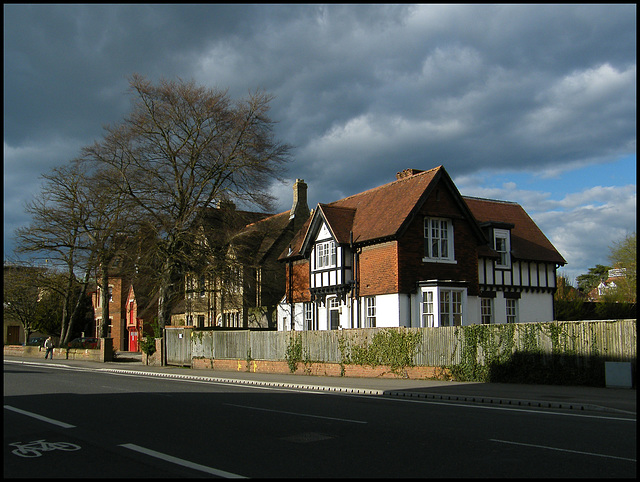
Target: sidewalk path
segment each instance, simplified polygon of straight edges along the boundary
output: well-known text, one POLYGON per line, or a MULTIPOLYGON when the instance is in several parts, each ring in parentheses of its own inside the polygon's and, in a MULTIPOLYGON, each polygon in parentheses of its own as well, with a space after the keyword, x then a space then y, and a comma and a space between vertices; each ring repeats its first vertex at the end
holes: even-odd
POLYGON ((370 378, 309 376, 288 374, 276 374, 212 370, 173 366, 153 367, 143 365, 139 362, 111 362, 105 363, 77 360, 42 360, 25 357, 5 356, 5 362, 22 363, 45 363, 114 372, 130 372, 150 376, 175 377, 233 383, 327 391, 344 393, 380 395, 421 399, 462 401, 475 403, 567 409, 582 411, 603 411, 622 414, 637 414, 636 389, 624 389, 574 386, 463 382, 370 378))

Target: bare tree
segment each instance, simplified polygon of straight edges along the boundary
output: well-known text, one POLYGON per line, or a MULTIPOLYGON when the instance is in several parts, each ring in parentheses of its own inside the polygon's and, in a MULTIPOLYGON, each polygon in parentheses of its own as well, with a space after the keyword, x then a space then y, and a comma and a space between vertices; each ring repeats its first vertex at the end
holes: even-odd
POLYGON ((134 99, 132 113, 119 125, 107 127, 104 139, 85 149, 83 157, 108 166, 119 174, 113 185, 124 191, 139 207, 149 227, 154 230, 157 241, 154 256, 162 262, 158 280, 159 296, 158 320, 161 326, 168 324, 172 305, 186 269, 197 246, 191 225, 200 211, 225 199, 256 204, 266 209, 270 207, 269 185, 279 174, 279 169, 288 158, 290 146, 274 140, 273 121, 267 116, 272 95, 251 92, 247 98, 233 103, 225 92, 196 86, 194 82, 175 82, 161 81, 156 85, 136 74, 130 81, 134 99))
POLYGON ((81 192, 84 180, 84 174, 75 162, 53 169, 51 173, 42 176, 45 180, 41 193, 26 205, 26 211, 32 218, 30 225, 16 230, 17 246, 16 251, 20 253, 29 253, 34 260, 49 261, 53 267, 61 268, 65 274, 66 282, 61 290, 64 299, 62 312, 60 341, 65 344, 71 334, 73 314, 79 306, 79 300, 73 301, 76 280, 76 272, 83 271, 87 274, 92 262, 91 252, 87 248, 82 227, 88 214, 87 208, 83 203, 81 192))
POLYGON ((100 166, 96 169, 92 169, 91 159, 82 159, 77 162, 83 163, 83 170, 85 174, 80 191, 82 202, 88 212, 87 216, 83 217, 81 229, 87 240, 87 246, 91 251, 97 273, 96 278, 97 283, 100 288, 101 302, 101 316, 98 331, 98 337, 106 338, 109 316, 109 294, 108 285, 111 265, 115 262, 126 262, 129 257, 135 257, 135 250, 129 249, 136 246, 134 239, 138 231, 137 227, 136 214, 137 205, 133 204, 123 191, 114 186, 114 181, 120 179, 110 166, 100 166))

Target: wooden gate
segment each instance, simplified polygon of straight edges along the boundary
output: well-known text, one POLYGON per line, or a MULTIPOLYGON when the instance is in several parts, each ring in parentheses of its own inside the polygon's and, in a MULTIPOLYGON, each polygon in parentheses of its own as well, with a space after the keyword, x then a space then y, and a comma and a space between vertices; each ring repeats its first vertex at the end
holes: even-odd
POLYGON ((191 336, 192 328, 171 328, 167 327, 164 331, 166 354, 166 365, 191 366, 191 336))

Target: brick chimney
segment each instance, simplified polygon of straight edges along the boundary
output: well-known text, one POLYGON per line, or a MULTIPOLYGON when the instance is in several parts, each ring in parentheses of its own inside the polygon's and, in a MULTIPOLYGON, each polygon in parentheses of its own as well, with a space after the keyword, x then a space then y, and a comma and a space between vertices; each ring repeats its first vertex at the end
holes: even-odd
POLYGON ((397 180, 412 176, 420 173, 425 171, 416 169, 409 168, 404 170, 397 173, 396 174, 396 178, 397 180))
POLYGON ((310 214, 310 211, 307 202, 307 185, 303 179, 296 179, 293 188, 293 204, 290 213, 290 220, 293 219, 296 226, 301 226, 306 221, 310 214))

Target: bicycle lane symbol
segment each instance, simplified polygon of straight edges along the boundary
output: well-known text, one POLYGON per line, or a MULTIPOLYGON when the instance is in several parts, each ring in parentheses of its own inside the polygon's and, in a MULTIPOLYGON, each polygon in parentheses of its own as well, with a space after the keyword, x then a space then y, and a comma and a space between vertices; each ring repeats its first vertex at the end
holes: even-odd
POLYGON ((14 454, 21 457, 39 457, 43 454, 41 453, 55 450, 70 451, 79 450, 81 447, 75 444, 64 442, 47 442, 43 439, 26 443, 18 442, 10 443, 9 445, 16 447, 12 452, 14 454))

